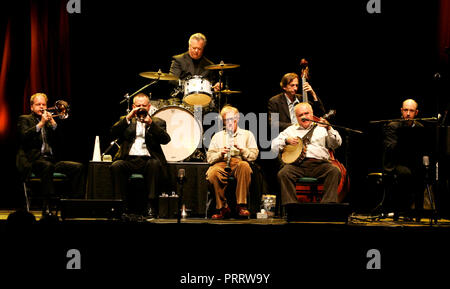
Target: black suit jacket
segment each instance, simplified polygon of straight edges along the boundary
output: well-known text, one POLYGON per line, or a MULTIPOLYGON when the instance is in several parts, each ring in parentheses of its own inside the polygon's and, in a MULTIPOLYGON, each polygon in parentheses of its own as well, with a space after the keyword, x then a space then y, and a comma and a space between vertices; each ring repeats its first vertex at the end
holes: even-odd
MULTIPOLYGON (((191 76, 198 75, 205 77, 212 82, 214 81, 214 75, 211 70, 207 70, 203 67, 214 64, 212 61, 203 56, 199 61, 197 69, 194 64, 194 60, 190 56, 188 52, 186 52, 181 54, 173 56, 173 58, 170 69, 170 73, 177 76, 182 80, 186 79, 186 78, 191 76)), ((178 85, 178 81, 171 81, 170 84, 178 85)))
MULTIPOLYGON (((269 121, 271 121, 270 113, 279 113, 279 120, 278 124, 280 132, 284 130, 291 125, 291 121, 290 116, 289 109, 286 98, 284 93, 279 93, 281 94, 276 95, 269 99, 268 103, 269 121)), ((319 98, 319 101, 309 101, 313 109, 315 115, 320 116, 324 114, 325 110, 323 104, 319 98)), ((301 103, 303 97, 299 94, 297 94, 296 97, 301 103)))
MULTIPOLYGON (((16 164, 17 168, 22 175, 31 172, 31 164, 40 157, 42 144, 42 137, 41 132, 36 132, 36 126, 39 122, 38 117, 33 114, 19 116, 18 123, 18 128, 19 146, 16 158, 16 164)), ((54 130, 48 122, 45 127, 46 129, 46 134, 47 142, 52 149, 54 156, 56 152, 56 148, 55 144, 57 139, 60 135, 61 130, 60 128, 61 124, 57 124, 57 128, 54 130)))
MULTIPOLYGON (((167 164, 166 159, 160 145, 169 143, 171 139, 166 130, 166 122, 160 118, 152 117, 152 124, 146 127, 145 138, 146 146, 150 154, 161 162, 161 164, 167 164)), ((129 125, 124 115, 122 116, 119 121, 115 123, 111 129, 111 134, 113 138, 119 138, 122 144, 114 159, 124 159, 127 157, 136 137, 136 118, 132 118, 129 125)))

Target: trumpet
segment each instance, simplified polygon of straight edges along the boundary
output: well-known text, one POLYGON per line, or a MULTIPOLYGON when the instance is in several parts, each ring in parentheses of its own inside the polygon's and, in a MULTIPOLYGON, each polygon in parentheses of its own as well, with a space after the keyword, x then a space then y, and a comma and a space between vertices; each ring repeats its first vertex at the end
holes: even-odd
POLYGON ((58 117, 61 119, 67 119, 69 116, 69 106, 67 102, 63 100, 57 100, 54 106, 46 109, 41 110, 41 112, 45 112, 45 111, 49 112, 52 116, 53 117, 58 117))
POLYGON ((144 122, 144 121, 148 114, 148 111, 144 108, 142 107, 138 109, 135 114, 136 114, 136 116, 138 120, 138 121, 143 122, 144 122))

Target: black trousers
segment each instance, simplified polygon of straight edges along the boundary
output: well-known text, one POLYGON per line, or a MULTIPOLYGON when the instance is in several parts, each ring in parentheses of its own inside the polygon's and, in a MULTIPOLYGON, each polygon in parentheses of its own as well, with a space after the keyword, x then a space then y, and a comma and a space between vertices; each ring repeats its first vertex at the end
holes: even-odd
POLYGON ((110 168, 112 179, 114 194, 119 195, 126 204, 128 199, 127 192, 128 180, 132 173, 138 173, 143 174, 146 192, 147 192, 149 201, 155 201, 158 195, 158 190, 160 186, 159 181, 163 176, 163 167, 159 160, 155 158, 143 156, 128 156, 127 159, 114 161, 110 168))
POLYGON ((32 170, 36 176, 40 178, 41 180, 42 191, 44 196, 44 200, 47 200, 55 196, 55 191, 53 181, 53 173, 55 172, 64 174, 68 177, 70 185, 70 191, 68 197, 75 198, 84 198, 84 186, 85 188, 83 164, 77 162, 67 161, 63 161, 55 162, 51 159, 42 157, 32 163, 32 170))
POLYGON ((414 202, 416 209, 423 209, 423 195, 425 187, 424 180, 424 176, 419 171, 406 166, 400 165, 396 165, 392 173, 392 177, 393 177, 389 192, 392 209, 399 211, 408 211, 414 202))
POLYGON ((297 203, 295 183, 298 178, 303 177, 313 177, 323 181, 324 187, 324 193, 321 202, 337 202, 337 191, 341 175, 339 168, 335 166, 330 162, 326 160, 321 160, 309 158, 304 160, 299 164, 288 164, 283 166, 278 173, 277 177, 280 185, 281 193, 282 205, 297 203))

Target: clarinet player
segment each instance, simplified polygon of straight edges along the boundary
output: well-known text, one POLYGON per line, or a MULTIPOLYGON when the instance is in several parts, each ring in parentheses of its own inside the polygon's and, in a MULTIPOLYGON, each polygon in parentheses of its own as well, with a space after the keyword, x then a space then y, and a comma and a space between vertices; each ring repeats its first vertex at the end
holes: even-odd
POLYGON ((228 184, 229 175, 232 175, 236 180, 236 205, 235 212, 238 217, 248 218, 251 215, 247 208, 247 197, 250 185, 252 171, 249 162, 255 161, 259 152, 255 138, 252 132, 238 127, 239 113, 237 108, 230 106, 225 106, 220 112, 225 128, 213 136, 207 153, 207 161, 211 165, 206 174, 207 180, 213 185, 216 198, 216 206, 217 212, 212 217, 212 219, 221 219, 230 218, 232 211, 225 196, 225 191, 228 184))

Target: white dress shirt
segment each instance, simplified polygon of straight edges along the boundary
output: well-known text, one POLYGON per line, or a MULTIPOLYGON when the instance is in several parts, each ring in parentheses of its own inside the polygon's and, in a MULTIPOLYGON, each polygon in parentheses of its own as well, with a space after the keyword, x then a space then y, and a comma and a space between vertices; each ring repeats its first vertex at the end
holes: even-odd
POLYGON ((291 101, 287 96, 285 93, 285 95, 287 102, 290 115, 291 123, 292 124, 298 124, 298 121, 296 117, 294 108, 296 104, 300 103, 298 99, 294 96, 294 101, 291 101))
POLYGON ((150 156, 150 154, 146 146, 145 139, 145 123, 139 122, 141 121, 136 121, 136 137, 134 142, 129 152, 130 157, 131 156, 150 156))

